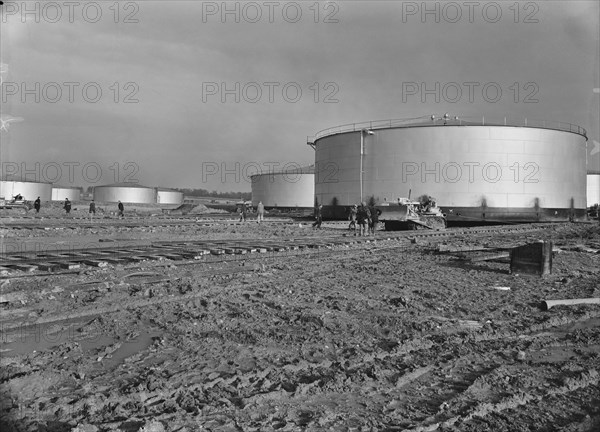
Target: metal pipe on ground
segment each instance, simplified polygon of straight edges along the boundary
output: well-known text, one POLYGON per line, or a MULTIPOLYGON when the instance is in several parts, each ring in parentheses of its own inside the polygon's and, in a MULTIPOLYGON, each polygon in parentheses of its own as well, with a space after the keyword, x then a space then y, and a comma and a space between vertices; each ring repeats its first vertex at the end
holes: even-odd
POLYGON ((563 305, 589 304, 600 304, 600 298, 585 298, 581 299, 575 299, 553 300, 546 300, 542 302, 542 309, 547 310, 554 306, 563 305))

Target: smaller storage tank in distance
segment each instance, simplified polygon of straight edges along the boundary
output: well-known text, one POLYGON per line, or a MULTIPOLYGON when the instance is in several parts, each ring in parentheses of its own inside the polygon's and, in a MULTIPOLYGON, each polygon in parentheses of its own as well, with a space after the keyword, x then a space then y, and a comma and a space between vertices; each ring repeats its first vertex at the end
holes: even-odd
POLYGON ((268 208, 308 208, 314 206, 314 196, 315 176, 314 166, 302 167, 298 167, 278 172, 262 173, 251 176, 252 200, 252 204, 255 208, 261 200, 263 205, 268 208))
POLYGON ((156 190, 153 188, 131 183, 119 183, 110 185, 96 186, 94 189, 93 197, 96 202, 116 202, 120 201, 124 203, 147 204, 152 204, 156 203, 156 190))
POLYGON ((80 200, 81 194, 81 190, 76 187, 69 187, 53 185, 52 188, 52 201, 64 201, 67 197, 71 201, 76 201, 80 200))
POLYGON ((157 188, 157 204, 161 204, 178 205, 183 203, 183 193, 178 191, 169 189, 161 188, 157 188))
POLYGON ((49 183, 10 180, 2 180, 0 183, 0 197, 10 200, 15 196, 19 194, 22 195, 25 200, 30 201, 34 201, 39 196, 42 201, 50 201, 52 196, 52 185, 49 183))
POLYGON ((596 172, 588 172, 587 177, 587 207, 590 207, 596 204, 600 204, 600 171, 596 172))

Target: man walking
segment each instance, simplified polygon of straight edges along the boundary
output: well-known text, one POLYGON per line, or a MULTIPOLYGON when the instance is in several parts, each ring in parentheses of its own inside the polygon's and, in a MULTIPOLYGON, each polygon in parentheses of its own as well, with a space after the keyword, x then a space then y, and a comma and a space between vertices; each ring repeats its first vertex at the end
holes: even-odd
POLYGON ((118 214, 119 218, 125 217, 124 216, 124 206, 122 202, 120 201, 118 201, 118 214))
POLYGON ((315 221, 312 225, 313 228, 321 228, 322 220, 322 204, 319 204, 316 209, 315 212, 315 221))
POLYGON ((241 206, 240 211, 240 218, 239 222, 244 222, 246 221, 247 209, 246 202, 244 201, 241 206))
POLYGON ((370 217, 371 215, 369 226, 369 234, 375 236, 375 232, 377 229, 379 218, 382 212, 373 205, 373 206, 369 207, 370 217))
POLYGON ((356 204, 355 204, 350 208, 349 217, 350 222, 349 226, 349 230, 354 230, 356 234, 356 224, 357 212, 358 208, 356 204))
POLYGON ((360 207, 358 208, 357 215, 357 222, 359 226, 359 236, 367 236, 367 227, 371 217, 370 212, 365 202, 362 202, 360 207))
POLYGON ((96 213, 96 208, 94 200, 93 199, 90 203, 89 207, 89 211, 90 221, 92 220, 96 213))
POLYGON ((264 221, 264 206, 261 200, 258 204, 257 207, 257 222, 259 223, 263 221, 264 221))
POLYGON ((41 206, 41 200, 39 196, 38 196, 36 200, 34 202, 34 207, 36 211, 36 213, 39 213, 41 206))
POLYGON ((67 197, 65 200, 64 207, 65 212, 66 210, 66 215, 69 215, 71 210, 71 203, 67 197))

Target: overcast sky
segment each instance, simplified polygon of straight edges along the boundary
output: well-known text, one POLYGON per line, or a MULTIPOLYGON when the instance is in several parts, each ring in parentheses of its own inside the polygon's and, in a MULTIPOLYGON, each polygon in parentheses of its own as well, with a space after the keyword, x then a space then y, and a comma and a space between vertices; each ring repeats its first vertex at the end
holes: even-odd
POLYGON ((82 3, 71 10, 60 1, 58 8, 32 2, 4 3, 1 27, 1 61, 9 66, 3 76, 2 115, 25 118, 1 133, 3 174, 18 167, 34 171, 39 163, 40 178, 67 185, 105 184, 126 180, 154 186, 250 191, 250 184, 243 175, 258 167, 306 165, 314 162, 314 155, 305 138, 331 126, 368 120, 413 117, 434 114, 494 118, 555 120, 579 125, 588 130, 590 168, 600 169, 598 71, 600 5, 596 0, 529 2, 480 2, 475 7, 466 2, 427 3, 430 10, 439 9, 438 23, 434 12, 423 15, 422 2, 382 2, 372 1, 227 3, 230 13, 223 15, 223 2, 161 1, 122 2, 118 12, 112 2, 82 3), (420 83, 433 92, 423 94, 420 83))

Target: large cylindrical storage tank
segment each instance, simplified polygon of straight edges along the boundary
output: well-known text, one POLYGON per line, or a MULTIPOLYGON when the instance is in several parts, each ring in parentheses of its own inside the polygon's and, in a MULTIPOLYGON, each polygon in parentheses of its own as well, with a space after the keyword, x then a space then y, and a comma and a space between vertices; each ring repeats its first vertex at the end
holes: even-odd
POLYGON ((52 196, 52 185, 49 183, 36 182, 20 181, 4 180, 0 182, 0 197, 4 197, 6 200, 10 200, 16 195, 21 194, 26 201, 35 201, 39 195, 41 201, 50 201, 52 196))
POLYGON ((316 173, 315 195, 319 203, 324 204, 324 215, 344 216, 345 206, 374 199, 377 203, 394 202, 400 197, 417 198, 422 195, 432 196, 448 217, 448 222, 525 221, 566 220, 585 217, 586 199, 586 131, 578 126, 562 123, 530 123, 526 125, 491 124, 486 120, 477 121, 451 120, 431 120, 409 124, 393 120, 337 127, 322 132, 310 143, 315 147, 316 173), (332 206, 335 201, 341 208, 332 206))
POLYGON ((67 197, 71 201, 76 201, 80 200, 81 194, 81 189, 74 187, 70 187, 58 186, 54 185, 52 188, 52 201, 64 201, 67 197))
POLYGON ((157 204, 161 204, 178 205, 183 203, 183 193, 178 191, 167 189, 157 188, 157 204))
POLYGON ((314 166, 309 167, 300 167, 283 171, 257 174, 251 176, 252 204, 255 208, 261 200, 266 208, 309 208, 314 206, 314 195, 315 181, 314 166))
POLYGON ((123 183, 121 184, 117 184, 98 186, 94 187, 94 191, 93 196, 95 201, 100 202, 116 202, 120 201, 124 203, 147 204, 152 204, 156 203, 156 191, 154 188, 130 183, 123 183))
POLYGON ((587 177, 587 208, 597 204, 600 204, 600 171, 598 172, 588 172, 587 177))

